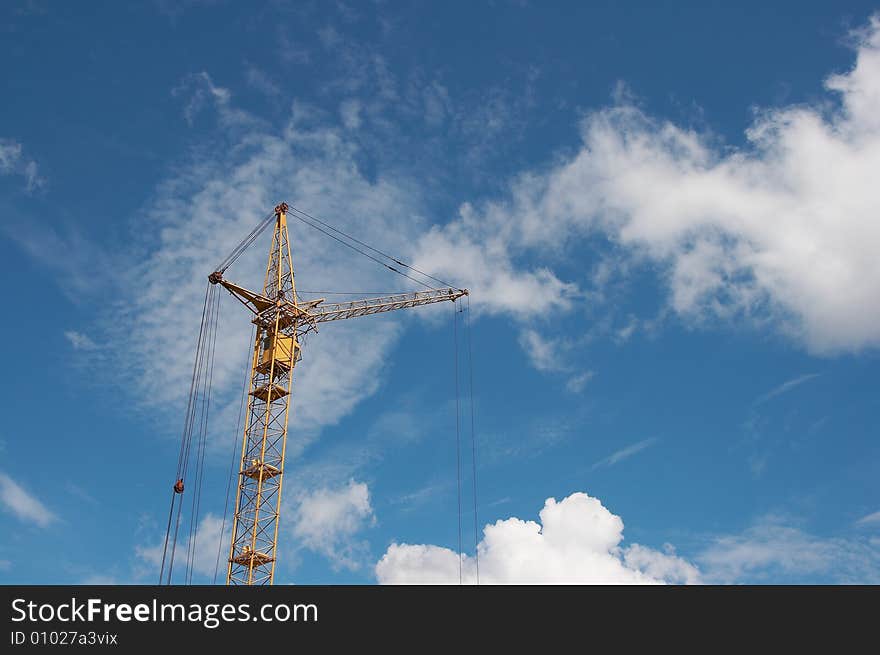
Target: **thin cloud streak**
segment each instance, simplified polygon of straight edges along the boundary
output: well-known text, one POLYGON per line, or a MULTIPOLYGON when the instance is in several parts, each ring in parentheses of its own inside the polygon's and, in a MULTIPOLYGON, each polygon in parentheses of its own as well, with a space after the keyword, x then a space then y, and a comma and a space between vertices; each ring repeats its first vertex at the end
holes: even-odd
POLYGON ((593 464, 591 470, 595 470, 599 468, 610 467, 642 451, 651 446, 659 440, 652 437, 638 442, 617 451, 593 464))
POLYGON ((803 384, 820 376, 818 373, 809 373, 787 381, 755 400, 754 405, 760 405, 778 396, 786 393, 803 384))
POLYGON ((45 527, 57 520, 56 516, 38 499, 23 488, 9 476, 4 473, 0 473, 0 504, 22 521, 33 523, 41 527, 45 527))

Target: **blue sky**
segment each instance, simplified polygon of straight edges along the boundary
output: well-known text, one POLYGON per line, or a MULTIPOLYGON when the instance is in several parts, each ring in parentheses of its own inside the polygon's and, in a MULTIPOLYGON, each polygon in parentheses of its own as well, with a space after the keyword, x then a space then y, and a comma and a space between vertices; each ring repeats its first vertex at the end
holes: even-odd
MULTIPOLYGON (((35 1, 4 5, 0 43, 5 102, 0 105, 0 257, 7 307, 2 336, 4 420, 0 438, 0 580, 11 583, 154 582, 206 274, 281 199, 471 291, 481 582, 880 582, 877 411, 880 275, 877 263, 880 142, 880 21, 870 3, 308 3, 150 2, 84 7, 35 1)), ((330 325, 309 340, 295 388, 277 583, 458 582, 452 310, 445 305, 330 325)), ((235 301, 225 298, 218 342, 217 382, 195 579, 212 580, 249 325, 235 301)), ((393 292, 411 286, 294 223, 294 257, 300 289, 393 292)), ((475 578, 469 430, 464 430, 463 493, 466 582, 475 578)), ((243 285, 259 286, 264 240, 226 274, 243 285)))

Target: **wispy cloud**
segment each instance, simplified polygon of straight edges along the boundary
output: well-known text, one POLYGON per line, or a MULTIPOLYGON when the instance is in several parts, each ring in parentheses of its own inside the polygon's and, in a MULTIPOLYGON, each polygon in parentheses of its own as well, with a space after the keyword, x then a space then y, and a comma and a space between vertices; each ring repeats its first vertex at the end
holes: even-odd
POLYGON ((592 371, 585 371, 585 372, 572 376, 566 383, 566 389, 572 393, 580 393, 589 381, 594 377, 595 373, 592 371))
POLYGON ((572 363, 571 354, 575 344, 572 340, 546 337, 534 329, 523 329, 519 336, 519 344, 525 353, 529 361, 536 370, 547 373, 564 373, 569 375, 565 385, 566 390, 572 393, 579 393, 594 376, 594 371, 578 371, 572 363))
POLYGON ((565 357, 566 345, 562 340, 546 338, 534 329, 525 329, 520 333, 519 342, 531 363, 537 370, 545 372, 566 370, 568 366, 565 357))
POLYGON ((863 527, 868 526, 876 526, 880 527, 880 510, 867 515, 863 517, 856 521, 856 525, 863 527))
POLYGON ((281 95, 281 88, 264 70, 252 65, 248 65, 246 71, 246 82, 252 88, 270 98, 275 98, 281 95))
POLYGON ((388 501, 390 505, 403 505, 405 510, 412 510, 445 493, 452 487, 452 481, 441 481, 428 483, 420 488, 408 493, 402 494, 393 498, 388 501))
POLYGON ((64 336, 75 350, 82 350, 89 351, 98 349, 99 347, 88 335, 75 331, 65 331, 64 336))
POLYGON ((875 584, 880 582, 880 543, 862 538, 821 537, 788 524, 779 517, 770 516, 762 519, 741 533, 716 537, 711 545, 696 557, 708 582, 723 583, 758 581, 767 579, 782 580, 786 578, 797 580, 802 576, 809 576, 813 581, 824 577, 833 582, 847 584, 852 583, 875 584))
POLYGON ((40 176, 37 162, 24 156, 22 144, 10 139, 0 138, 0 175, 21 175, 25 180, 25 189, 29 193, 45 185, 45 179, 40 176))
POLYGON ((0 472, 0 501, 5 509, 23 521, 34 523, 41 527, 45 527, 58 519, 41 501, 24 489, 8 475, 0 472))
POLYGON ((640 441, 617 451, 593 464, 592 470, 612 466, 642 451, 656 443, 659 439, 651 437, 640 441))
POLYGON ((754 405, 759 405, 788 392, 803 384, 820 376, 818 373, 810 373, 789 380, 761 396, 754 401, 754 405))

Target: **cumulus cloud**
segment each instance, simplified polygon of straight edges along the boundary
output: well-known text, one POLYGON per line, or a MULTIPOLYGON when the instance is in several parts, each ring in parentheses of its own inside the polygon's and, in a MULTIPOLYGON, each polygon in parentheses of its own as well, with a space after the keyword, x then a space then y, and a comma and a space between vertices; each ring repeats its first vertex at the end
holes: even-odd
MULTIPOLYGON (((577 492, 558 502, 553 498, 548 498, 539 515, 540 522, 528 521, 513 517, 484 527, 482 540, 478 545, 480 582, 491 584, 623 584, 696 583, 700 581, 699 569, 676 555, 671 546, 662 552, 636 544, 623 548, 623 520, 604 507, 600 501, 584 493, 577 492)), ((432 545, 415 545, 393 542, 376 565, 375 571, 380 584, 411 584, 416 583, 457 584, 459 580, 459 555, 450 549, 432 545)), ((462 564, 464 582, 476 582, 476 559, 465 555, 462 564)))
POLYGON ((5 473, 0 473, 0 501, 5 509, 23 521, 34 523, 41 527, 45 527, 54 522, 57 518, 41 501, 22 487, 18 483, 5 473))
POLYGON ((323 488, 303 495, 299 500, 292 535, 305 546, 328 557, 335 568, 358 569, 368 547, 366 542, 356 540, 355 535, 364 528, 374 523, 375 519, 367 485, 362 482, 351 480, 346 486, 333 489, 323 488))
POLYGON ((609 108, 589 114, 582 123, 580 151, 549 170, 524 174, 512 185, 510 199, 487 204, 478 211, 465 205, 459 220, 425 237, 426 250, 448 253, 424 255, 425 264, 448 275, 459 269, 470 279, 493 279, 495 295, 513 306, 548 309, 565 304, 577 290, 543 269, 511 286, 491 271, 509 266, 513 256, 529 251, 553 252, 576 236, 603 235, 634 260, 659 262, 669 291, 668 306, 680 316, 696 323, 736 317, 772 325, 816 353, 855 351, 880 344, 880 266, 875 251, 880 238, 876 176, 880 161, 880 18, 875 17, 859 36, 854 68, 826 79, 826 89, 841 102, 767 109, 756 116, 742 147, 720 147, 714 138, 648 115, 624 98, 609 108), (539 280, 549 295, 538 294, 529 284, 539 280), (461 260, 451 257, 452 251, 466 253, 461 260))

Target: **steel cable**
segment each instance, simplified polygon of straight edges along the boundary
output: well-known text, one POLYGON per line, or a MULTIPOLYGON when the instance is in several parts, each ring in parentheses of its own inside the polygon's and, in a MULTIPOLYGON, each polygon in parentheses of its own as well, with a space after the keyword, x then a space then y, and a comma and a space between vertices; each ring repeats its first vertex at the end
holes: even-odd
POLYGON ((430 279, 446 287, 453 287, 453 285, 424 272, 372 246, 363 242, 339 229, 332 226, 322 220, 294 207, 289 207, 289 209, 297 214, 304 216, 333 231, 390 260, 401 266, 402 266, 430 279))

